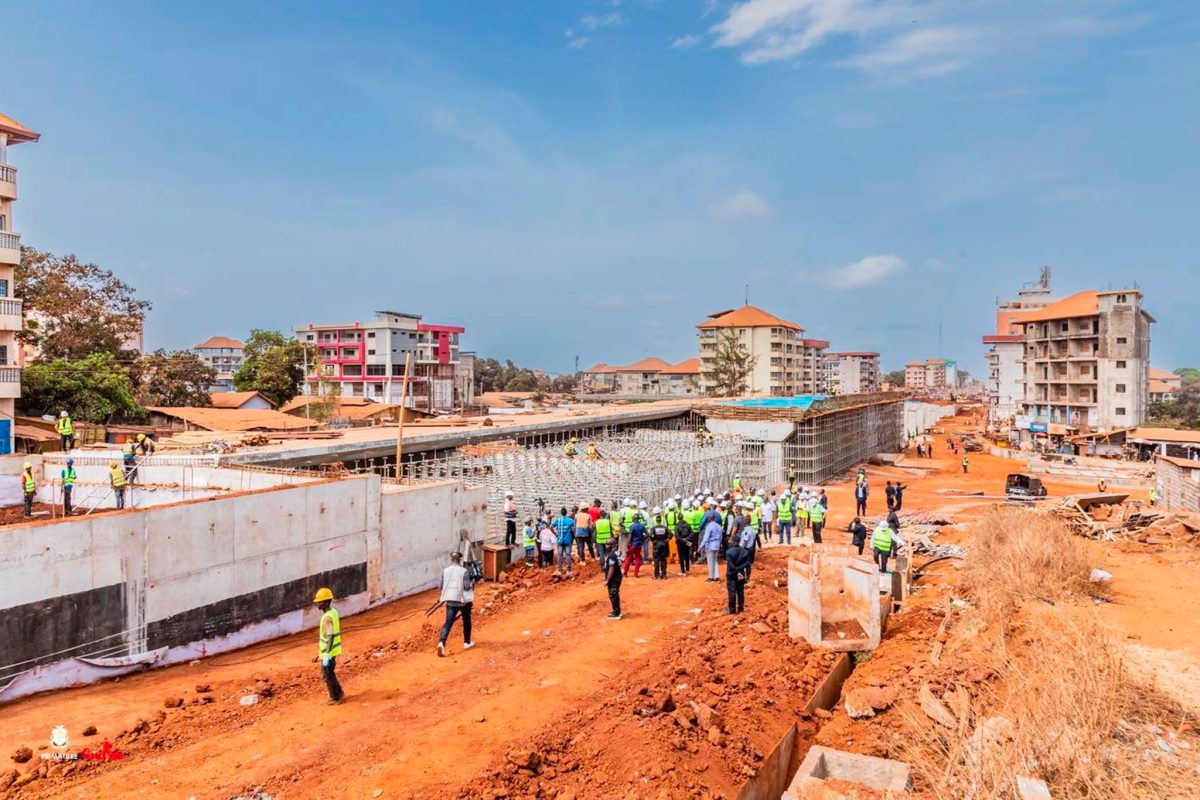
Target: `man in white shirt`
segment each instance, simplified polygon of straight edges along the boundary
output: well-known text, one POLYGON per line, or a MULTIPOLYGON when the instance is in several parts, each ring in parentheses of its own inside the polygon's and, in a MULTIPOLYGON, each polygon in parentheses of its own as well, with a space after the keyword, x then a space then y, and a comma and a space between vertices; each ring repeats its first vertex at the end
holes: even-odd
POLYGON ((446 653, 446 642, 457 617, 461 615, 463 623, 464 651, 474 646, 471 637, 471 614, 473 599, 473 584, 469 572, 461 565, 462 557, 461 552, 455 551, 450 554, 452 563, 444 569, 441 578, 441 601, 445 604, 446 612, 445 622, 442 628, 437 646, 438 656, 443 657, 446 653))

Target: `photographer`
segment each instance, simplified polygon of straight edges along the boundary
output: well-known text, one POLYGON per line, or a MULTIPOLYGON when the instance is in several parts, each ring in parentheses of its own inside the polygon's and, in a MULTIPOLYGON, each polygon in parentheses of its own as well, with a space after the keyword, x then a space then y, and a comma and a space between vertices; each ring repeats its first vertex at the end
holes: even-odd
POLYGON ((462 552, 455 551, 450 554, 451 564, 444 569, 441 578, 441 601, 445 603, 446 615, 437 646, 438 656, 443 657, 446 653, 446 642, 457 617, 461 616, 463 625, 464 651, 474 647, 471 637, 471 612, 474 595, 473 590, 473 579, 470 573, 462 564, 462 552))

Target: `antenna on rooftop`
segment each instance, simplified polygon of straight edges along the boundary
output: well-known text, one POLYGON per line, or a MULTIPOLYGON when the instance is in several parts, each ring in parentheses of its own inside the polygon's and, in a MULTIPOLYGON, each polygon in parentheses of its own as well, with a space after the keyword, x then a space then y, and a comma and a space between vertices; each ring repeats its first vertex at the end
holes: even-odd
POLYGON ((749 305, 749 283, 747 283, 745 289, 745 305, 749 305))

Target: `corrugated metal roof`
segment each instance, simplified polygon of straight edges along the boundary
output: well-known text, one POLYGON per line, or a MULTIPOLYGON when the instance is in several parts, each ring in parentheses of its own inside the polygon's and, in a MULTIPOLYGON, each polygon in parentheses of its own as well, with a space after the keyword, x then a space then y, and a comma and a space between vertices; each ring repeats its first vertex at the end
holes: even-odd
POLYGON ((298 430, 321 427, 320 423, 273 410, 263 409, 232 409, 185 407, 147 407, 151 412, 182 420, 193 426, 213 431, 288 430, 298 430))

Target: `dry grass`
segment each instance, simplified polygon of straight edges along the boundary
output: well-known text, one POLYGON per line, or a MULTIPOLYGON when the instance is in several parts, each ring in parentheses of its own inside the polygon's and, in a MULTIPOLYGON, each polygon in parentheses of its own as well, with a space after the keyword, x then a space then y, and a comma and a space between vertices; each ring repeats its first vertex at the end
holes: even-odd
POLYGON ((913 764, 921 788, 934 797, 957 800, 1008 800, 1015 798, 1018 775, 1044 779, 1056 800, 1123 800, 1127 798, 1200 798, 1200 739, 1192 730, 1189 715, 1159 692, 1133 678, 1123 666, 1118 647, 1099 624, 1087 596, 1090 565, 1082 543, 1056 523, 1024 510, 1000 509, 984 518, 963 574, 974 604, 956 624, 959 632, 970 631, 974 652, 995 677, 987 683, 958 688, 971 694, 969 706, 946 701, 959 722, 954 730, 936 723, 914 706, 905 710, 906 741, 902 757, 913 764))
POLYGON ((1034 598, 1052 604, 1074 595, 1093 594, 1103 590, 1088 580, 1092 564, 1084 541, 1074 535, 1061 520, 1020 508, 998 507, 988 512, 980 521, 972 542, 971 552, 962 569, 962 585, 989 620, 1007 617, 1024 602, 1034 598))

